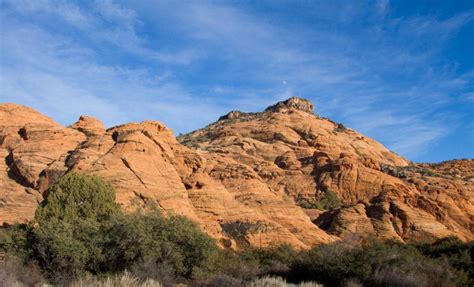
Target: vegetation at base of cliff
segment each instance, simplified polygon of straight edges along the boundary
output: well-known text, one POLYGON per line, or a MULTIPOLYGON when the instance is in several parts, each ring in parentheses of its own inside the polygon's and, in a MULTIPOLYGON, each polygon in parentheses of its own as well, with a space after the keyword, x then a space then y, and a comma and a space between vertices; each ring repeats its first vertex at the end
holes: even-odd
MULTIPOLYGON (((214 240, 204 233, 191 221, 179 216, 166 217, 156 210, 145 213, 123 214, 115 203, 113 190, 98 178, 84 175, 69 174, 57 182, 50 190, 48 199, 38 209, 35 222, 28 224, 18 224, 0 229, 0 250, 6 251, 6 262, 0 265, 0 282, 12 285, 19 281, 28 286, 36 286, 41 283, 64 284, 74 282, 75 286, 120 286, 124 281, 125 286, 171 286, 177 282, 195 286, 264 286, 268 282, 286 286, 285 281, 296 283, 307 281, 318 282, 327 286, 420 286, 453 286, 474 283, 473 258, 474 242, 465 243, 455 238, 446 238, 433 243, 421 243, 405 244, 399 242, 371 240, 357 243, 340 242, 317 246, 305 251, 297 251, 288 245, 264 249, 251 248, 235 251, 219 248, 214 240)), ((300 286, 318 286, 308 284, 300 286)))
MULTIPOLYGON (((218 258, 219 249, 214 240, 204 233, 192 222, 181 216, 164 217, 157 211, 151 211, 145 214, 137 213, 129 215, 123 214, 117 206, 112 188, 96 177, 76 174, 68 174, 53 185, 49 192, 48 198, 37 210, 34 223, 28 224, 18 224, 0 230, 0 250, 5 250, 8 256, 15 257, 19 260, 37 265, 47 280, 59 284, 71 281, 89 274, 95 275, 120 272, 129 269, 171 270, 167 276, 190 278, 213 272, 216 265, 212 263, 218 258)), ((160 272, 154 272, 158 276, 160 272)))
POLYGON ((310 209, 331 210, 337 208, 339 208, 342 204, 341 200, 337 195, 336 193, 328 189, 324 189, 322 193, 322 195, 317 201, 313 202, 311 202, 304 198, 300 198, 297 200, 297 204, 301 207, 306 209, 310 209))
POLYGON ((35 216, 36 221, 41 224, 52 220, 56 220, 73 223, 77 220, 92 220, 98 222, 103 222, 115 215, 121 213, 119 207, 115 202, 115 193, 111 187, 102 181, 100 177, 91 175, 85 175, 73 173, 69 173, 54 184, 48 192, 47 198, 38 206, 35 216))

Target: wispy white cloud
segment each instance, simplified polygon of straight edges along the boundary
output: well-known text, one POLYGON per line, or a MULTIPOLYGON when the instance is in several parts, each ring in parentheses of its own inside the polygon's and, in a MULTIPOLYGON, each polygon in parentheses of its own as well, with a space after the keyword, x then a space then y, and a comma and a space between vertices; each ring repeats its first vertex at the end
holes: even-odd
POLYGON ((59 25, 66 24, 77 29, 80 33, 80 37, 87 37, 101 45, 105 43, 112 45, 120 49, 149 59, 171 64, 189 64, 196 55, 194 55, 192 49, 188 49, 169 51, 162 51, 160 47, 148 42, 137 34, 136 26, 142 24, 133 9, 125 8, 109 0, 87 2, 85 7, 78 5, 71 1, 58 1, 46 0, 32 1, 20 0, 18 1, 7 1, 4 3, 9 11, 15 12, 28 18, 40 22, 44 21, 57 22, 59 25))
POLYGON ((452 37, 463 27, 473 21, 474 12, 470 11, 443 18, 432 15, 393 17, 389 0, 371 1, 344 5, 319 2, 309 5, 307 11, 315 24, 300 26, 291 22, 279 22, 239 5, 220 2, 161 2, 149 1, 127 2, 97 1, 79 5, 69 1, 45 1, 4 1, 2 15, 1 69, 0 74, 2 100, 19 101, 37 108, 65 123, 70 123, 80 112, 98 115, 109 125, 131 120, 158 119, 180 131, 188 131, 204 125, 231 109, 255 111, 293 94, 309 98, 316 103, 316 112, 334 118, 381 141, 390 148, 409 157, 418 156, 432 144, 449 133, 461 121, 448 113, 443 113, 444 108, 459 101, 472 101, 473 77, 469 72, 459 73, 455 63, 439 61, 438 56, 452 37), (124 60, 130 56, 135 60, 132 64, 124 60), (360 19, 364 19, 366 25, 360 26, 360 19), (51 22, 58 25, 51 29, 51 22))
MULTIPOLYGON (((226 48, 225 52, 239 63, 241 57, 264 59, 255 71, 239 71, 259 80, 269 82, 272 87, 261 94, 271 103, 277 95, 288 95, 288 91, 315 99, 321 112, 345 122, 357 129, 377 138, 398 152, 408 156, 417 156, 427 151, 426 147, 449 133, 457 122, 452 116, 440 116, 439 110, 445 105, 455 101, 455 94, 467 88, 473 79, 457 73, 454 67, 438 67, 435 59, 447 40, 474 17, 472 11, 441 20, 433 16, 421 16, 383 20, 377 20, 382 29, 373 42, 354 42, 351 35, 333 37, 326 31, 299 31, 300 35, 279 25, 270 25, 241 11, 230 8, 208 6, 199 10, 200 17, 193 22, 192 17, 188 24, 198 31, 205 31, 207 36, 226 48), (306 42, 303 36, 314 40, 317 51, 301 48, 298 44, 306 42), (387 74, 397 74, 401 79, 395 87, 387 74), (288 86, 278 87, 282 80, 288 82, 288 86), (333 49, 345 41, 344 49, 333 49)), ((386 13, 389 3, 380 3, 376 8, 386 13)), ((359 16, 361 11, 350 11, 345 17, 359 16)), ((361 40, 371 39, 371 34, 361 40)), ((372 28, 365 33, 373 33, 372 28)))
MULTIPOLYGON (((217 117, 219 113, 225 112, 211 103, 204 103, 198 98, 192 97, 187 89, 174 80, 170 72, 166 70, 151 73, 147 68, 131 68, 124 65, 107 65, 100 62, 100 54, 88 45, 79 43, 67 35, 46 30, 39 25, 17 21, 4 13, 1 18, 3 23, 1 47, 0 94, 3 101, 17 102, 31 106, 54 118, 64 124, 69 124, 75 121, 80 114, 88 114, 99 117, 109 126, 129 121, 138 121, 148 119, 158 119, 181 131, 195 128, 197 124, 203 125, 217 117), (195 119, 196 109, 204 112, 199 119, 195 119)), ((67 18, 74 18, 73 25, 79 25, 84 29, 94 29, 96 25, 89 25, 100 20, 92 18, 92 13, 87 17, 81 17, 77 6, 69 6, 66 1, 63 6, 48 6, 51 2, 43 2, 44 6, 21 6, 22 12, 40 12, 39 9, 56 12, 60 14, 65 13, 67 18)), ((131 21, 134 16, 121 10, 113 11, 109 9, 107 17, 131 21)))

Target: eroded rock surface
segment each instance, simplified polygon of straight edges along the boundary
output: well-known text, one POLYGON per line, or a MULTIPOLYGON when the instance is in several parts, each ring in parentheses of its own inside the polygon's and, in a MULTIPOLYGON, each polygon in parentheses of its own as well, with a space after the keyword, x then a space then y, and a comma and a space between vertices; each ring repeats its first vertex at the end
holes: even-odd
POLYGON ((341 125, 313 114, 313 105, 305 99, 293 98, 276 104, 259 113, 232 112, 205 128, 176 139, 170 129, 156 121, 126 124, 106 129, 100 121, 88 116, 81 116, 77 122, 68 127, 63 127, 49 118, 30 108, 13 104, 0 104, 0 115, 0 224, 32 220, 37 205, 47 194, 48 188, 67 172, 94 173, 114 186, 118 203, 127 211, 156 207, 168 213, 185 215, 197 223, 224 246, 233 247, 244 245, 265 246, 286 243, 302 248, 343 238, 371 236, 401 240, 428 239, 456 235, 464 239, 473 239, 472 227, 473 209, 473 164, 470 160, 446 162, 436 165, 414 164, 388 150, 377 142, 341 125))
POLYGON ((473 160, 461 160, 444 162, 439 164, 415 164, 390 151, 379 143, 339 124, 312 114, 313 105, 304 99, 292 98, 267 108, 263 113, 240 113, 230 117, 224 117, 205 128, 179 138, 180 142, 202 152, 205 157, 214 158, 217 154, 226 158, 231 158, 253 170, 275 194, 291 197, 294 202, 304 209, 313 222, 330 234, 343 238, 372 236, 406 241, 421 239, 426 240, 454 235, 464 239, 473 239, 473 183, 472 178, 474 169, 473 160), (335 194, 340 202, 334 200, 335 194))

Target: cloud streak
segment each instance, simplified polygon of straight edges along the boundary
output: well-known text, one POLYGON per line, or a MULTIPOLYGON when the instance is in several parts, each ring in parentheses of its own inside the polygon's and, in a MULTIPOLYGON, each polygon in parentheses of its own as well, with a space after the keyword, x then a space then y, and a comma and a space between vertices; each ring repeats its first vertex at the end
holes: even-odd
POLYGON ((394 8, 388 0, 345 5, 316 2, 309 5, 298 3, 298 17, 311 19, 304 24, 277 10, 279 3, 272 3, 276 11, 267 14, 246 4, 235 5, 203 1, 182 3, 149 1, 127 2, 100 1, 81 3, 42 1, 0 1, 2 29, 0 84, 2 100, 18 102, 32 106, 64 123, 71 123, 81 112, 96 115, 110 125, 133 120, 159 119, 180 133, 201 127, 230 110, 236 109, 257 111, 285 97, 296 95, 309 98, 316 104, 316 112, 332 118, 381 141, 391 149, 410 158, 421 159, 431 146, 467 121, 472 123, 468 107, 451 112, 454 106, 472 101, 474 73, 470 70, 459 71, 457 63, 441 57, 448 44, 467 25, 472 25, 474 10, 441 17, 432 14, 394 15, 394 8))

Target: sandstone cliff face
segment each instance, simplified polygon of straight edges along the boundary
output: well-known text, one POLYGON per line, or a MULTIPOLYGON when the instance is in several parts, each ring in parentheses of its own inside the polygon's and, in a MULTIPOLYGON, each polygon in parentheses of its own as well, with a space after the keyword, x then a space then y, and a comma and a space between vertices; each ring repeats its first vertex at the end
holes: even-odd
POLYGON ((317 243, 331 242, 336 239, 314 225, 306 214, 288 198, 273 194, 253 170, 231 159, 217 157, 210 161, 196 152, 178 143, 170 130, 160 123, 151 121, 126 124, 106 130, 98 120, 82 115, 78 122, 66 128, 30 109, 19 105, 4 104, 0 116, 2 162, 0 220, 3 224, 33 219, 36 206, 47 194, 47 190, 56 179, 71 171, 97 174, 115 187, 118 203, 127 211, 149 208, 155 206, 166 212, 184 215, 198 223, 208 233, 220 240, 222 245, 233 247, 249 244, 260 246, 283 243, 305 248, 317 243))
POLYGON ((412 163, 387 149, 377 142, 339 124, 312 114, 313 105, 304 99, 292 98, 269 107, 263 113, 252 113, 232 112, 232 117, 226 116, 205 128, 179 138, 182 143, 202 152, 204 156, 210 159, 220 156, 233 159, 255 171, 275 194, 287 195, 309 215, 313 222, 328 233, 342 238, 371 236, 401 240, 433 239, 453 235, 466 239, 473 239, 473 182, 474 160, 451 161, 433 165, 412 163), (317 210, 318 204, 331 194, 337 194, 342 206, 326 211, 317 210))
POLYGON ((177 141, 170 130, 159 122, 151 121, 121 125, 106 130, 99 120, 84 115, 70 127, 63 127, 32 109, 14 104, 0 104, 0 153, 2 157, 0 175, 0 224, 32 220, 37 205, 47 194, 48 188, 65 173, 73 171, 97 174, 114 186, 119 204, 127 211, 157 207, 167 213, 180 214, 191 218, 224 246, 233 247, 250 244, 256 246, 288 243, 300 248, 306 248, 314 244, 331 242, 346 237, 373 236, 403 240, 435 238, 456 234, 464 239, 473 239, 472 227, 473 205, 472 199, 473 185, 472 176, 474 168, 472 161, 458 161, 436 165, 415 165, 388 150, 378 143, 342 126, 312 114, 313 104, 303 99, 293 98, 270 107, 261 113, 231 112, 206 128, 184 136, 177 141), (333 195, 339 205, 332 205, 332 210, 322 210, 321 204, 329 195, 333 195))
POLYGON ((62 127, 52 120, 29 108, 13 104, 1 104, 0 109, 0 155, 2 156, 0 182, 0 222, 24 221, 33 218, 37 204, 43 199, 43 194, 52 182, 61 176, 65 172, 64 163, 69 151, 73 150, 85 138, 82 133, 62 127))

